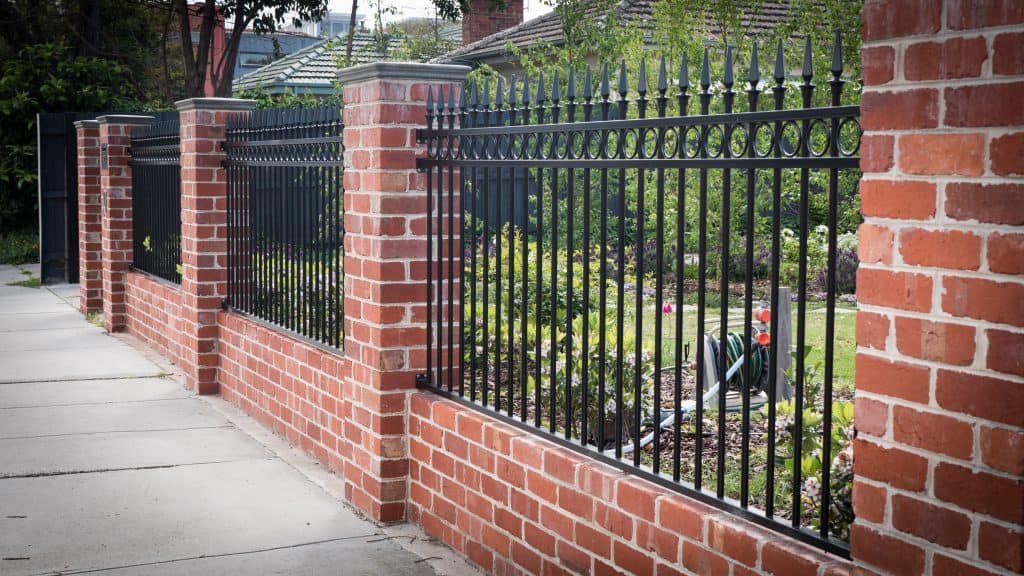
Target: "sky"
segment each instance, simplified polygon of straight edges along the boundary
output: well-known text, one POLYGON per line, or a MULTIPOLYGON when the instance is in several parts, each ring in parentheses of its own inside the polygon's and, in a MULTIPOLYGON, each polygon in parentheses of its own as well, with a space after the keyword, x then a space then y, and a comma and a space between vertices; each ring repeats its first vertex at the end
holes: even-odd
MULTIPOLYGON (((428 0, 381 0, 388 6, 395 8, 399 14, 390 17, 391 21, 407 17, 426 16, 433 17, 433 4, 428 0)), ((523 0, 526 20, 539 16, 552 10, 540 0, 523 0)), ((351 9, 351 0, 329 0, 329 9, 333 12, 349 13, 351 9)), ((369 16, 373 7, 370 0, 359 0, 359 12, 369 16)))

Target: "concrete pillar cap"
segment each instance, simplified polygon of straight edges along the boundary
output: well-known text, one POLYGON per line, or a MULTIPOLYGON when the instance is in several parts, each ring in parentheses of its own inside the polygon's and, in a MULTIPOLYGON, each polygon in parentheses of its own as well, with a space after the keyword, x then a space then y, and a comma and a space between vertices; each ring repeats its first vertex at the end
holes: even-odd
POLYGON ((230 111, 250 111, 256 108, 256 101, 249 99, 221 98, 212 98, 205 97, 185 99, 174 103, 178 111, 203 110, 230 111))
POLYGON ((401 62, 372 62, 341 69, 338 74, 339 81, 344 85, 377 80, 447 82, 462 82, 471 70, 470 66, 460 65, 401 62))
POLYGON ((140 115, 105 115, 99 117, 96 119, 97 125, 113 124, 134 125, 141 125, 148 126, 153 122, 154 118, 153 116, 140 115))

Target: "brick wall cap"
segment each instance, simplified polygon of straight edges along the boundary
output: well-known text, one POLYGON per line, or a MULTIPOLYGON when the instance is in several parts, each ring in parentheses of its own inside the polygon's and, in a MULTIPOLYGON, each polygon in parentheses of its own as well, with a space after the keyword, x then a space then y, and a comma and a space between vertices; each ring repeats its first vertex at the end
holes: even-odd
POLYGON ((80 130, 85 129, 94 129, 99 127, 99 122, 96 120, 80 120, 73 123, 76 128, 80 130))
POLYGON ((249 99, 223 98, 194 98, 186 99, 175 102, 175 106, 179 112, 194 110, 242 111, 250 111, 256 108, 256 101, 249 99))
POLYGON ((154 116, 136 115, 105 115, 98 117, 95 121, 97 122, 97 126, 109 124, 136 125, 149 126, 154 120, 154 116))
POLYGON ((407 80, 418 81, 449 82, 454 81, 463 82, 472 68, 464 65, 436 64, 400 62, 373 62, 341 69, 338 73, 338 79, 343 85, 375 80, 407 80))

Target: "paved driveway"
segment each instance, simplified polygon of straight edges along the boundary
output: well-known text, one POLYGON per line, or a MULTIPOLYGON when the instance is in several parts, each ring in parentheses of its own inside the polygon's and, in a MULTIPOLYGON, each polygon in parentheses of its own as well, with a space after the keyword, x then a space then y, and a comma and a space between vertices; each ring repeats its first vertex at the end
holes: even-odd
POLYGON ((234 424, 246 419, 220 401, 190 396, 171 373, 122 337, 111 337, 76 312, 77 286, 35 289, 7 285, 26 278, 18 268, 0 266, 0 573, 5 576, 39 574, 435 574, 432 565, 398 544, 422 537, 414 530, 399 538, 360 518, 335 497, 296 468, 316 468, 300 455, 285 462, 268 434, 260 442, 234 424))

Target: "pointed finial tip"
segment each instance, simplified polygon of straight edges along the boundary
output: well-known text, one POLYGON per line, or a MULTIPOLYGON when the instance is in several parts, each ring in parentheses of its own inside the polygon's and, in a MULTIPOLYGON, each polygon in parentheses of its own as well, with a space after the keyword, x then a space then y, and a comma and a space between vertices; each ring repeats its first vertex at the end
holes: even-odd
POLYGON ((667 77, 666 60, 664 55, 662 55, 659 66, 658 81, 658 91, 664 95, 664 93, 667 89, 667 77))

